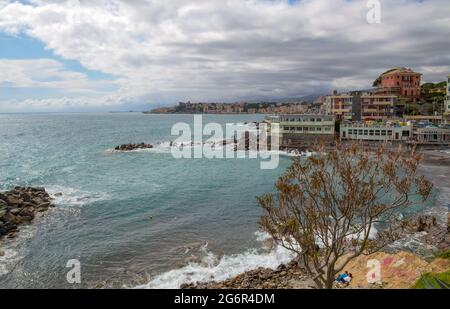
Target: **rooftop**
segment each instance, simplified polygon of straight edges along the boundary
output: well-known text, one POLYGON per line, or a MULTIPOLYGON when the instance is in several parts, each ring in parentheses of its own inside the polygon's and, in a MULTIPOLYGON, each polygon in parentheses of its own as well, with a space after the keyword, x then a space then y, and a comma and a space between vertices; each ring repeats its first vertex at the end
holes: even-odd
POLYGON ((400 120, 396 120, 394 121, 376 121, 356 122, 350 122, 350 121, 342 123, 342 127, 358 127, 371 128, 392 127, 412 127, 408 123, 400 120))
POLYGON ((420 73, 414 72, 413 70, 409 68, 402 67, 400 68, 395 68, 387 71, 382 74, 381 76, 385 76, 393 74, 412 74, 423 75, 420 73))

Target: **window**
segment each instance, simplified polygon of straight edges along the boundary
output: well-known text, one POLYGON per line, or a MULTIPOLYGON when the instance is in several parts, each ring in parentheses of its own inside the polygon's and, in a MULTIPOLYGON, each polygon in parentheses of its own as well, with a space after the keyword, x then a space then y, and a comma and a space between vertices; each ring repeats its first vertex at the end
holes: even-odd
POLYGON ((381 134, 380 130, 376 130, 375 133, 376 136, 380 136, 381 134))
POLYGON ((368 130, 364 130, 364 135, 368 135, 368 130))
POLYGON ((402 131, 402 136, 405 137, 409 137, 410 136, 410 132, 408 131, 402 131))
POLYGON ((358 134, 361 135, 363 135, 363 130, 359 130, 358 134))
POLYGON ((353 129, 348 129, 349 136, 350 135, 354 134, 353 133, 353 129))
POLYGON ((302 127, 297 127, 297 129, 296 127, 297 131, 302 131, 302 127))
POLYGON ((307 132, 308 130, 309 132, 308 128, 309 127, 303 127, 303 131, 307 132))
POLYGON ((388 136, 392 136, 393 131, 391 130, 388 131, 388 136))
POLYGON ((381 133, 382 136, 386 136, 386 131, 384 130, 382 130, 381 133))
POLYGON ((370 136, 373 136, 374 134, 374 130, 370 130, 369 133, 370 136))

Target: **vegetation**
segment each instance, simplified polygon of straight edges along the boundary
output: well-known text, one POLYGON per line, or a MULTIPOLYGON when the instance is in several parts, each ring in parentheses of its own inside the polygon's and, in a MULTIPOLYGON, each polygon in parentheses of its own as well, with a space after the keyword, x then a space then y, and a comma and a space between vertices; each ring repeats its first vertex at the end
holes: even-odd
POLYGON ((440 115, 443 111, 444 104, 446 93, 446 85, 447 85, 446 81, 436 83, 427 83, 422 85, 421 94, 421 103, 426 106, 424 111, 421 111, 427 114, 431 115, 436 112, 440 115))
POLYGON ((437 258, 445 259, 449 259, 450 261, 450 250, 445 250, 447 251, 443 251, 437 254, 436 257, 437 258))
POLYGON ((450 270, 443 273, 437 274, 423 274, 419 280, 411 287, 414 289, 450 289, 450 270))
POLYGON ((345 145, 339 144, 327 154, 322 147, 317 150, 317 154, 305 160, 295 159, 292 165, 276 184, 277 193, 264 195, 258 198, 259 203, 265 212, 260 221, 261 227, 280 245, 292 251, 297 255, 298 263, 303 267, 319 288, 332 288, 337 274, 343 271, 351 260, 363 254, 371 254, 380 250, 401 235, 395 227, 398 222, 395 218, 398 211, 412 205, 412 195, 418 195, 424 202, 428 197, 432 188, 431 183, 416 174, 421 158, 415 151, 389 150, 381 146, 373 154, 360 144, 345 145), (386 228, 374 237, 372 232, 375 224, 381 224, 386 228))

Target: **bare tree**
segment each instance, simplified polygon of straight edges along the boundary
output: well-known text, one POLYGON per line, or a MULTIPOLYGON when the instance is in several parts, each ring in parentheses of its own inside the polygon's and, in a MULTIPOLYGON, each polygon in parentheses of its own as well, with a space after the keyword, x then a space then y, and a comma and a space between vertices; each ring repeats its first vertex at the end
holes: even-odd
POLYGON ((317 154, 307 159, 295 159, 292 165, 276 184, 277 194, 270 194, 259 197, 258 202, 266 210, 260 221, 261 227, 279 244, 297 254, 299 263, 314 280, 318 288, 332 288, 336 275, 344 269, 349 261, 363 254, 369 254, 379 251, 400 236, 394 223, 400 212, 414 203, 413 195, 417 195, 423 203, 430 194, 433 185, 429 182, 416 174, 421 158, 414 150, 405 150, 400 147, 394 151, 379 145, 376 151, 370 151, 360 144, 343 145, 339 143, 334 149, 326 153, 322 147, 318 150, 317 154), (382 230, 373 237, 375 224, 382 230))

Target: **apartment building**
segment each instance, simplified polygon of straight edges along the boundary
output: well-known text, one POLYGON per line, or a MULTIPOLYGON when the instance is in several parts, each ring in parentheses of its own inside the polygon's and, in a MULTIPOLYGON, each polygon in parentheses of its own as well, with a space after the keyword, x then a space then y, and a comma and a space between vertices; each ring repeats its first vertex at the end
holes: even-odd
POLYGON ((329 107, 330 113, 336 116, 336 119, 341 120, 352 120, 353 116, 354 96, 348 93, 344 93, 342 94, 335 94, 327 97, 326 103, 329 107))
POLYGON ((446 95, 445 106, 444 113, 446 116, 450 116, 450 75, 448 75, 446 91, 446 95))
POLYGON ((385 120, 393 118, 395 114, 395 107, 397 100, 397 96, 393 95, 383 95, 365 94, 361 96, 361 120, 385 120))
POLYGON ((374 123, 368 122, 364 123, 360 122, 349 122, 341 124, 340 130, 340 140, 351 140, 374 141, 382 142, 383 141, 401 142, 410 140, 413 136, 413 127, 406 124, 398 122, 392 123, 374 123))
POLYGON ((314 145, 323 142, 327 144, 333 143, 335 138, 335 117, 332 115, 316 114, 318 115, 300 114, 285 114, 277 116, 270 116, 265 119, 271 124, 275 122, 279 126, 273 126, 270 134, 271 136, 278 135, 281 147, 286 147, 299 148, 314 145))

